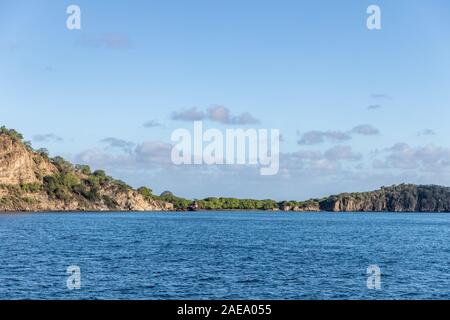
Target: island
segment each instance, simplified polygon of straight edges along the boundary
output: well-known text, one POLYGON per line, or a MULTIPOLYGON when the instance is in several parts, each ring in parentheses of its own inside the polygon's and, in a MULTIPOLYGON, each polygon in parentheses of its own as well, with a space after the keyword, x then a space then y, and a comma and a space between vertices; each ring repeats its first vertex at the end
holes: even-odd
POLYGON ((277 201, 269 199, 264 200, 211 197, 203 199, 186 199, 175 195, 168 190, 159 195, 155 195, 150 188, 144 186, 136 189, 107 175, 103 170, 92 171, 89 166, 80 164, 75 165, 60 157, 50 157, 46 149, 33 149, 30 143, 24 140, 23 135, 13 129, 9 129, 3 126, 0 130, 0 212, 103 211, 157 211, 250 210, 304 212, 450 212, 450 188, 445 186, 404 184, 385 187, 369 192, 347 193, 303 201, 277 201))

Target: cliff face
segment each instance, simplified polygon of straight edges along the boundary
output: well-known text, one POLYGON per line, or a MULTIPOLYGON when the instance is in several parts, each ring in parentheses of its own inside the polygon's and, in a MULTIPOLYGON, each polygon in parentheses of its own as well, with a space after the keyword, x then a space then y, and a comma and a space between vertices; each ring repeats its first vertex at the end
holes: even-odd
POLYGON ((41 157, 40 156, 29 151, 24 144, 19 141, 13 139, 5 134, 0 134, 0 184, 9 185, 17 185, 27 183, 38 183, 42 181, 43 176, 56 174, 57 170, 55 166, 51 164, 48 160, 41 157))
POLYGON ((49 158, 45 150, 34 151, 16 131, 0 127, 0 211, 133 211, 200 210, 260 210, 308 212, 328 211, 335 212, 450 212, 450 187, 403 185, 382 188, 376 191, 361 193, 345 193, 321 199, 314 199, 302 202, 296 201, 283 201, 242 199, 230 198, 208 198, 195 202, 195 207, 190 200, 177 197, 167 191, 158 197, 153 195, 150 189, 143 187, 136 190, 122 182, 109 177, 101 169, 92 173, 88 166, 79 165, 75 166, 59 157, 49 158))
POLYGON ((380 212, 384 211, 391 212, 450 212, 450 188, 438 186, 428 186, 406 185, 405 184, 391 187, 384 187, 379 190, 365 193, 361 193, 343 194, 327 198, 320 201, 320 209, 324 211, 341 212, 354 212, 358 211, 369 212, 380 212))
POLYGON ((11 193, 11 188, 5 190, 3 185, 0 190, 0 211, 9 212, 17 212, 21 211, 25 212, 40 211, 164 211, 173 210, 173 205, 164 201, 154 200, 147 200, 135 191, 126 191, 102 192, 102 197, 94 201, 88 201, 82 197, 75 195, 63 200, 49 197, 47 193, 43 191, 31 192, 24 192, 15 187, 11 193))
POLYGON ((279 209, 283 211, 307 212, 317 212, 321 211, 320 204, 317 202, 311 201, 307 201, 309 202, 299 203, 295 203, 283 202, 279 204, 279 209))
POLYGON ((35 151, 25 144, 15 131, 2 128, 0 135, 0 211, 135 211, 173 210, 172 204, 148 195, 144 195, 123 183, 105 175, 104 171, 97 171, 92 174, 87 166, 74 166, 61 158, 50 159, 45 153, 35 151))

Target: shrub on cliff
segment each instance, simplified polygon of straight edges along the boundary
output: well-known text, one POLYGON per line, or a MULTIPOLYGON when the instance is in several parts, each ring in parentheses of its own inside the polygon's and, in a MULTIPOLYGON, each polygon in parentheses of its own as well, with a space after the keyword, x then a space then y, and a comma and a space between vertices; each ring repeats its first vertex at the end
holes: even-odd
POLYGON ((41 190, 41 185, 37 183, 27 183, 25 184, 21 184, 20 187, 22 191, 27 192, 34 193, 32 192, 37 192, 41 190))
POLYGON ((272 210, 278 208, 278 203, 273 200, 260 200, 248 199, 226 198, 220 198, 210 197, 198 201, 198 204, 201 209, 214 210, 272 210))
POLYGON ((165 201, 173 204, 174 208, 177 210, 187 210, 190 205, 191 205, 192 201, 184 198, 178 197, 174 195, 170 192, 165 193, 159 197, 155 197, 155 199, 157 199, 165 201))
POLYGON ((9 137, 15 141, 23 141, 24 138, 22 134, 13 129, 8 129, 4 126, 1 126, 0 129, 0 134, 4 134, 9 136, 9 137))
POLYGON ((88 165, 79 165, 79 164, 75 166, 75 169, 79 171, 81 173, 85 175, 90 175, 92 174, 91 169, 88 165))
POLYGON ((153 195, 152 190, 146 187, 141 187, 137 189, 138 193, 142 195, 145 199, 149 199, 153 198, 153 195))

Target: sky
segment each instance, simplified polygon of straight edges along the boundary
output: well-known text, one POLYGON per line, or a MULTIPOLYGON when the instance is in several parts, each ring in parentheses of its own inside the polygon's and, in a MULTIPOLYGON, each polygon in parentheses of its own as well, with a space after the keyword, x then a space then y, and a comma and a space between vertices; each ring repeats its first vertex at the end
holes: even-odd
POLYGON ((291 1, 257 0, 123 1, 2 0, 0 4, 0 124, 18 130, 37 148, 46 147, 52 156, 60 155, 76 163, 88 164, 136 187, 146 184, 157 194, 168 189, 178 195, 191 198, 222 196, 303 200, 343 192, 373 190, 385 185, 409 183, 450 185, 450 128, 447 124, 450 114, 450 5, 447 0, 407 0, 387 1, 341 0, 291 1), (203 121, 205 127, 224 131, 229 128, 279 129, 282 136, 279 173, 273 176, 261 176, 256 167, 241 165, 174 165, 169 157, 172 148, 171 133, 178 128, 192 129, 194 119, 203 121), (81 30, 68 30, 66 8, 73 3, 81 8, 81 30), (366 25, 368 5, 377 4, 381 10, 381 30, 369 30, 366 25))

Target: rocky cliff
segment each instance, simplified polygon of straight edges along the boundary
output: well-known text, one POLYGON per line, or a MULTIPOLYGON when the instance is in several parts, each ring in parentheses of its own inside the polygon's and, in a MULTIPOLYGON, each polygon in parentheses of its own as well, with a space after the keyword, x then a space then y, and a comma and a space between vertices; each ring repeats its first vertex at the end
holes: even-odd
POLYGON ((329 197, 318 201, 318 205, 322 211, 342 212, 381 212, 385 211, 390 212, 450 212, 450 188, 446 187, 429 185, 411 185, 404 184, 396 186, 383 187, 379 190, 363 193, 347 193, 329 197))
POLYGON ((25 142, 20 134, 13 130, 2 127, 0 131, 0 211, 139 211, 172 210, 174 205, 150 195, 148 191, 144 194, 120 181, 113 179, 100 170, 91 173, 89 166, 74 166, 60 157, 49 158, 44 149, 35 151, 25 142))
POLYGON ((33 150, 18 132, 0 127, 0 211, 117 211, 216 210, 256 210, 304 212, 316 212, 320 211, 343 212, 450 212, 450 188, 430 185, 422 186, 402 184, 397 186, 385 187, 375 191, 360 193, 345 193, 324 198, 305 201, 284 201, 225 198, 208 198, 194 202, 188 199, 180 198, 167 191, 160 196, 153 195, 150 189, 143 187, 136 190, 121 181, 108 177, 102 169, 92 172, 87 165, 73 165, 60 157, 50 158, 45 150, 33 150))
POLYGON ((7 134, 0 134, 0 185, 16 185, 42 182, 42 177, 49 175, 53 175, 57 173, 57 169, 47 158, 43 158, 38 154, 30 151, 24 143, 7 134))

